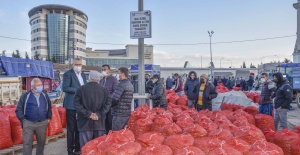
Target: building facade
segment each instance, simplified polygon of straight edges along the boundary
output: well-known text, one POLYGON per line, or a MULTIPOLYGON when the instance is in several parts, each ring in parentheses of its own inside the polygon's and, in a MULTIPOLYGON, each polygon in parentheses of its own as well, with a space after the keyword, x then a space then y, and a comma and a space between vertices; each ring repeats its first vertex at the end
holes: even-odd
POLYGON ((83 59, 83 64, 86 64, 86 52, 85 54, 86 46, 86 34, 87 24, 88 18, 86 14, 79 10, 68 6, 62 5, 43 5, 35 7, 29 11, 28 15, 30 19, 31 31, 31 54, 33 58, 37 54, 39 54, 39 59, 46 60, 44 59, 55 57, 56 61, 61 64, 72 62, 72 58, 79 57, 83 59))
MULTIPOLYGON (((90 66, 101 66, 105 64, 109 64, 110 65, 117 68, 123 66, 129 66, 133 65, 138 64, 138 45, 127 45, 126 44, 125 49, 104 50, 94 50, 93 52, 92 48, 87 48, 86 51, 86 64, 90 66)), ((145 64, 153 64, 153 46, 151 45, 145 45, 144 48, 144 58, 145 64)))

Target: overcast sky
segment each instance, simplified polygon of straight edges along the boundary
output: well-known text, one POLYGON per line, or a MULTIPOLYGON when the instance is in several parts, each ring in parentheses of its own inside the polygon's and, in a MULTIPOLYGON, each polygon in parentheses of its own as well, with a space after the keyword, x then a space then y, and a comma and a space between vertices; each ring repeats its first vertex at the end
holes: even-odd
MULTIPOLYGON (((220 59, 223 58, 222 63, 222 67, 228 67, 232 64, 235 67, 241 67, 242 61, 246 60, 247 67, 251 62, 256 65, 262 61, 267 62, 274 60, 282 60, 286 58, 290 59, 295 45, 296 37, 291 35, 296 35, 297 12, 292 5, 298 0, 253 0, 249 1, 235 0, 154 0, 144 0, 144 9, 152 11, 152 39, 145 39, 145 44, 154 44, 154 63, 164 66, 183 66, 185 61, 190 61, 190 66, 197 67, 201 67, 201 55, 202 57, 202 66, 207 67, 210 61, 209 44, 191 45, 157 45, 160 44, 184 44, 209 43, 208 30, 213 30, 214 32, 212 39, 212 43, 260 39, 287 36, 292 36, 283 38, 260 41, 212 44, 213 58, 216 67, 220 67, 220 59)), ((88 15, 87 42, 122 44, 137 44, 137 39, 130 39, 130 30, 129 26, 130 20, 130 11, 136 11, 138 6, 138 0, 79 0, 75 1, 67 0, 0 0, 0 36, 15 37, 15 38, 30 39, 30 29, 28 11, 33 7, 44 4, 60 4, 72 6, 83 11, 88 15)), ((30 51, 30 42, 18 40, 6 39, 0 37, 0 51, 5 50, 8 52, 18 49, 21 51, 30 51)), ((87 47, 91 47, 94 49, 115 49, 126 48, 122 45, 108 45, 87 43, 87 47)))

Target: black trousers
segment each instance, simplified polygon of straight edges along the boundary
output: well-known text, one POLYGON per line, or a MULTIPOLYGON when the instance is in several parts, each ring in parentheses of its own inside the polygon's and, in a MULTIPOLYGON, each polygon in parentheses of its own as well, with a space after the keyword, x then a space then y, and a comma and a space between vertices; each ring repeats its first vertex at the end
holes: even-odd
POLYGON ((113 116, 111 115, 111 111, 110 109, 108 113, 107 113, 105 122, 106 132, 104 133, 108 134, 109 131, 112 130, 112 122, 113 116))
POLYGON ((67 150, 69 155, 73 155, 74 151, 76 152, 80 151, 79 137, 79 133, 77 125, 76 115, 76 111, 75 110, 71 110, 67 109, 66 111, 67 125, 67 150))

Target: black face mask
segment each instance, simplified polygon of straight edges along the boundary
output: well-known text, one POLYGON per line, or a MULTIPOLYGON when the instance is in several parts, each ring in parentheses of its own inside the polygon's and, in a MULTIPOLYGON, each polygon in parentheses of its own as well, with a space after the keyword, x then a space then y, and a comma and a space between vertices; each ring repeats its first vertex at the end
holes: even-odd
POLYGON ((204 79, 202 78, 201 77, 200 82, 201 84, 205 83, 204 79))

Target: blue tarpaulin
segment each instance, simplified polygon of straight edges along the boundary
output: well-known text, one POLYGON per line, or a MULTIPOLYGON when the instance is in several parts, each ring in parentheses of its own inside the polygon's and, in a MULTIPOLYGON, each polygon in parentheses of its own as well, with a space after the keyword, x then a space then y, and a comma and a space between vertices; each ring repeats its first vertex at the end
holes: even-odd
MULTIPOLYGON (((153 69, 151 68, 154 67, 150 64, 145 64, 145 68, 146 72, 148 69, 149 71, 153 69)), ((131 65, 131 66, 130 70, 133 71, 138 70, 138 65, 131 65)))
POLYGON ((27 59, 18 58, 6 57, 0 56, 0 66, 7 76, 20 76, 24 77, 35 76, 44 77, 53 79, 54 78, 54 74, 53 63, 48 61, 44 61, 27 59))

